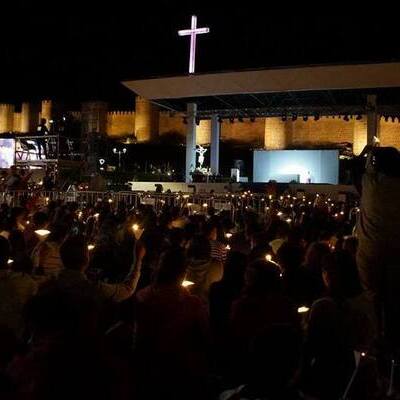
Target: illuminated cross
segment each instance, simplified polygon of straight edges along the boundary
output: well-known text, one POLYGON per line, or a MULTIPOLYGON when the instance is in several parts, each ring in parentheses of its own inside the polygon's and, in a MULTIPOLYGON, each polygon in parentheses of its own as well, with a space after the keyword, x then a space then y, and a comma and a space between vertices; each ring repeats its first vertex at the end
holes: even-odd
POLYGON ((208 27, 201 28, 197 28, 197 16, 193 15, 191 19, 191 29, 181 30, 177 31, 179 36, 190 36, 190 50, 189 69, 189 73, 192 74, 195 72, 196 38, 197 34, 205 34, 210 32, 208 27))

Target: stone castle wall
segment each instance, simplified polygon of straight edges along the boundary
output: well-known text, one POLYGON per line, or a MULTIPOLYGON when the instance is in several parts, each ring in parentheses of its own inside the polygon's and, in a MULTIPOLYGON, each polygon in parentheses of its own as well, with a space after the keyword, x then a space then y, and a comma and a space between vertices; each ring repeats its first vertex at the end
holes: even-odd
MULTIPOLYGON (((305 121, 300 116, 295 122, 290 119, 284 121, 280 118, 258 118, 253 122, 246 118, 242 123, 235 119, 234 124, 225 119, 221 125, 221 140, 234 142, 269 149, 281 149, 312 144, 333 144, 346 142, 353 143, 354 154, 359 154, 367 142, 367 128, 366 115, 360 120, 353 118, 348 121, 338 117, 322 117, 316 122, 313 117, 305 121)), ((120 138, 135 135, 139 142, 154 141, 160 136, 171 134, 180 136, 183 142, 185 139, 186 127, 183 113, 173 113, 162 111, 145 99, 138 97, 136 101, 136 111, 108 111, 106 102, 88 102, 83 104, 81 111, 69 112, 73 117, 81 121, 86 127, 87 132, 93 131, 106 132, 111 138, 120 138)), ((52 118, 53 110, 53 101, 44 99, 41 104, 23 103, 20 112, 15 112, 14 104, 0 104, 0 133, 17 132, 24 133, 35 132, 36 126, 40 118, 46 118, 48 124, 52 118)), ((379 133, 382 146, 394 146, 400 149, 400 122, 380 118, 379 125, 379 133)), ((211 120, 201 120, 197 128, 197 144, 210 144, 211 128, 211 120)))

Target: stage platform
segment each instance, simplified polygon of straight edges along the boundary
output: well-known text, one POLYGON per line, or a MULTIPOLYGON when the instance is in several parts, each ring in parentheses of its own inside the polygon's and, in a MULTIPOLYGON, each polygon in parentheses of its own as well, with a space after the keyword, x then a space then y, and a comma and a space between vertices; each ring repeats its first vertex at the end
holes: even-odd
POLYGON ((155 192, 160 184, 164 193, 168 191, 175 192, 204 194, 209 193, 219 193, 238 192, 246 190, 250 190, 254 193, 268 193, 273 186, 279 194, 288 190, 293 193, 299 191, 312 194, 325 194, 333 198, 337 198, 341 194, 346 194, 354 196, 359 196, 355 186, 351 185, 310 184, 291 184, 285 183, 267 184, 247 183, 243 184, 237 183, 230 184, 222 183, 191 183, 189 184, 181 182, 127 182, 133 192, 155 192))

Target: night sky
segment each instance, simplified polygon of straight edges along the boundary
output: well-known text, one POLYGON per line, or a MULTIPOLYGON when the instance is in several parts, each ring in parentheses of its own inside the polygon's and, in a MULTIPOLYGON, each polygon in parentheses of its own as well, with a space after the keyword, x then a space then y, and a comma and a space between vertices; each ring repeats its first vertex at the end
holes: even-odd
POLYGON ((265 12, 257 6, 260 2, 249 1, 240 3, 217 1, 210 7, 207 2, 180 1, 152 1, 131 2, 131 7, 109 1, 103 6, 97 1, 90 10, 89 5, 65 3, 65 7, 44 7, 38 10, 38 2, 26 2, 2 18, 1 26, 0 101, 18 101, 51 97, 77 106, 81 100, 101 99, 110 101, 114 107, 132 108, 133 96, 118 83, 122 80, 155 76, 184 74, 187 70, 189 39, 178 37, 177 30, 190 27, 190 14, 197 13, 199 26, 209 26, 212 33, 198 37, 197 72, 293 65, 400 60, 400 48, 397 15, 387 12, 384 17, 343 10, 321 13, 290 13, 290 6, 284 11, 265 12))

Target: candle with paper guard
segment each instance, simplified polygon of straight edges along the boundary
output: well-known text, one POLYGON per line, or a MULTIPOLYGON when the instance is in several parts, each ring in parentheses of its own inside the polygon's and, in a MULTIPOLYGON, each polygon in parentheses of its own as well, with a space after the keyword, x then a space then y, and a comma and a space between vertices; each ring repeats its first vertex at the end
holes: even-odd
POLYGON ((297 313, 301 313, 300 314, 309 312, 310 308, 309 310, 309 307, 305 306, 300 306, 302 307, 299 307, 297 311, 299 312, 297 313))
POLYGON ((35 233, 39 236, 43 237, 49 235, 51 232, 49 230, 43 229, 38 229, 40 230, 35 230, 35 233))

